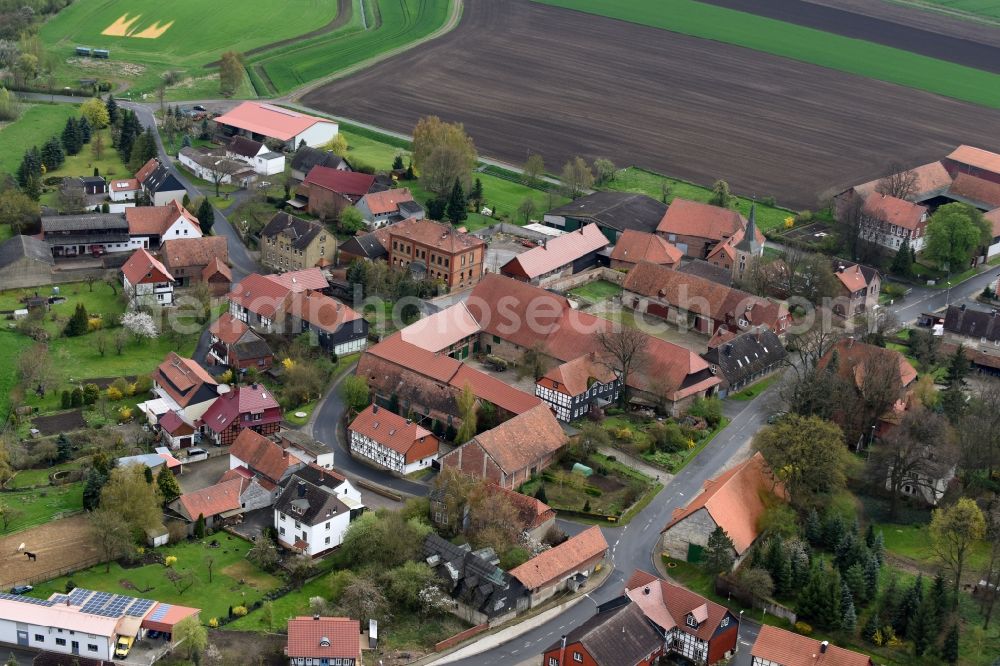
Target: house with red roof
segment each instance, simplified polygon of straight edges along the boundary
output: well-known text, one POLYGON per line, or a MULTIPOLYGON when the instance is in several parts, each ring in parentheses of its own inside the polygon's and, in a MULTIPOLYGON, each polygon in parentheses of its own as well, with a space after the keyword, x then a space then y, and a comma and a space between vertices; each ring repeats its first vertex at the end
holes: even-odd
POLYGON ((610 268, 618 270, 629 270, 641 261, 645 261, 674 268, 679 267, 683 254, 678 248, 670 243, 664 238, 654 234, 628 229, 622 233, 613 247, 610 257, 610 268))
POLYGON ((478 321, 474 318, 464 302, 459 302, 420 319, 402 330, 401 337, 403 341, 435 354, 443 354, 461 360, 480 350, 479 335, 481 331, 478 321))
POLYGON ((491 481, 503 488, 515 489, 555 462, 569 440, 547 405, 540 404, 482 433, 443 456, 441 462, 443 466, 454 467, 466 475, 491 481))
POLYGON ((306 466, 306 462, 271 439, 251 430, 243 430, 229 448, 229 463, 230 471, 243 470, 250 473, 248 477, 255 477, 262 486, 273 493, 272 500, 276 497, 278 486, 287 480, 292 474, 306 466))
POLYGON ((413 198, 412 194, 408 188, 395 188, 383 191, 366 193, 355 205, 369 228, 373 230, 406 219, 424 219, 425 211, 413 198))
POLYGON ((874 666, 872 659, 866 655, 833 645, 826 641, 820 641, 803 635, 765 624, 761 626, 756 640, 751 649, 751 666, 874 666))
POLYGON ((553 368, 535 382, 535 395, 547 403, 560 421, 569 422, 587 415, 594 406, 603 407, 618 401, 623 383, 609 364, 595 352, 590 352, 553 368))
POLYGON ((261 435, 269 435, 278 432, 282 416, 282 409, 272 394, 261 384, 256 384, 237 386, 221 394, 204 413, 199 422, 200 429, 203 435, 217 446, 226 446, 232 444, 245 429, 261 435))
POLYGON ((610 244, 596 224, 589 224, 574 231, 549 239, 543 240, 541 244, 523 253, 517 255, 499 269, 502 274, 517 280, 535 285, 545 285, 566 276, 582 272, 598 265, 598 254, 610 244))
MULTIPOLYGON (((676 247, 688 257, 703 259, 707 258, 715 247, 733 237, 747 226, 747 220, 736 210, 729 209, 676 197, 669 206, 656 228, 656 232, 676 247)), ((762 237, 757 240, 763 241, 762 237)))
POLYGON ((355 204, 376 188, 376 180, 374 175, 314 165, 296 191, 296 195, 292 202, 293 207, 300 207, 304 204, 307 212, 322 219, 335 218, 340 211, 355 204))
POLYGON ((717 527, 721 527, 733 542, 734 560, 738 562, 760 535, 758 524, 766 509, 764 498, 769 495, 777 499, 787 498, 783 485, 778 482, 761 454, 757 452, 749 459, 731 468, 719 476, 705 482, 702 492, 685 507, 675 510, 670 521, 661 532, 661 545, 664 552, 675 559, 698 562, 710 536, 717 527))
POLYGON ((198 219, 183 207, 179 201, 173 200, 165 205, 159 206, 138 206, 125 208, 125 216, 129 229, 129 234, 132 244, 139 243, 144 249, 159 249, 163 241, 181 239, 201 238, 203 234, 198 219))
POLYGON ((110 181, 108 187, 108 194, 111 201, 120 203, 134 201, 139 192, 141 192, 141 186, 138 180, 134 178, 126 178, 124 179, 115 179, 110 181))
POLYGON ((860 219, 861 223, 860 238, 897 252, 905 240, 911 249, 918 252, 924 248, 929 207, 878 192, 872 192, 865 200, 861 210, 860 219))
POLYGON ((179 411, 183 419, 190 423, 195 423, 218 397, 219 393, 218 383, 208 372, 192 359, 182 357, 174 352, 169 352, 166 358, 152 373, 153 390, 157 397, 165 403, 166 411, 179 411))
POLYGON ((834 275, 837 279, 837 291, 832 310, 841 317, 850 318, 862 313, 872 311, 878 304, 878 300, 881 287, 881 275, 876 269, 858 264, 836 260, 833 267, 834 275))
POLYGON ((359 621, 341 617, 324 617, 316 615, 311 617, 300 617, 289 619, 287 626, 288 639, 285 654, 290 660, 291 666, 301 666, 305 664, 324 665, 361 666, 361 643, 362 639, 359 621))
POLYGON ((347 429, 351 452, 371 463, 401 475, 406 475, 428 467, 438 458, 439 440, 433 433, 409 419, 373 404, 358 414, 347 429))
POLYGON ((174 278, 161 262, 155 258, 146 249, 139 249, 132 254, 122 267, 123 289, 128 298, 130 309, 147 309, 153 306, 168 306, 173 304, 174 278))
POLYGON ((204 518, 206 527, 214 527, 218 521, 240 514, 244 509, 241 497, 250 484, 249 478, 231 477, 216 484, 191 492, 183 494, 168 505, 171 512, 189 524, 189 530, 193 530, 193 525, 200 517, 204 518))
POLYGON ((262 142, 268 139, 283 143, 286 150, 293 151, 302 145, 309 146, 320 146, 328 143, 338 134, 339 126, 335 121, 302 113, 267 103, 247 101, 213 120, 225 137, 242 136, 262 142))
POLYGON ((531 598, 530 605, 533 607, 552 597, 557 592, 568 589, 572 591, 578 590, 592 574, 599 570, 607 554, 609 546, 599 526, 594 525, 556 546, 537 555, 509 572, 515 578, 530 592, 531 598))
POLYGON ((482 238, 456 230, 452 225, 425 219, 410 218, 387 227, 388 240, 386 246, 389 255, 388 261, 391 266, 408 269, 415 277, 440 281, 449 289, 462 289, 476 285, 484 274, 485 266, 486 243, 482 238))
POLYGON ((285 333, 291 335, 308 333, 314 337, 320 347, 329 352, 342 356, 364 350, 367 345, 369 322, 357 312, 342 302, 319 292, 307 291, 290 293, 285 304, 285 333))
POLYGON ((240 370, 252 368, 262 371, 268 369, 273 364, 273 353, 266 341, 245 323, 237 319, 227 311, 210 325, 209 330, 211 341, 206 360, 211 364, 219 363, 240 370))
MULTIPOLYGON (((214 261, 218 261, 225 266, 225 270, 231 282, 231 273, 227 265, 229 260, 227 239, 223 236, 205 236, 193 238, 169 239, 163 241, 160 246, 160 252, 164 264, 177 280, 177 287, 188 286, 205 281, 205 271, 214 261)), ((229 291, 229 286, 227 281, 225 290, 220 293, 213 292, 213 296, 219 296, 229 291)))
POLYGON ((174 450, 191 447, 194 442, 195 429, 194 425, 184 420, 178 412, 168 411, 158 417, 157 421, 157 425, 166 443, 174 450))

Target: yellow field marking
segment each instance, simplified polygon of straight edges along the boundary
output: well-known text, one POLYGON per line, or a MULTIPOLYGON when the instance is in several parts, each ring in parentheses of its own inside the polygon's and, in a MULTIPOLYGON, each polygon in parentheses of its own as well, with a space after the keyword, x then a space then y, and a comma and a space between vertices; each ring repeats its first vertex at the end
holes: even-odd
POLYGON ((132 28, 134 23, 141 18, 141 14, 127 21, 128 15, 124 14, 112 24, 105 29, 102 33, 103 35, 125 37, 132 28))
POLYGON ((152 39, 159 38, 168 29, 173 25, 174 21, 170 21, 161 27, 158 21, 153 24, 141 32, 129 34, 129 37, 152 39))

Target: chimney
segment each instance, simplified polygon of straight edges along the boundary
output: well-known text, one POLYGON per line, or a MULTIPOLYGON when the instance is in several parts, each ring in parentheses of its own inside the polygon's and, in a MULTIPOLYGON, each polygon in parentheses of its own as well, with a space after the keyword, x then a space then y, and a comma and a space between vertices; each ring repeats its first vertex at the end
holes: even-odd
POLYGON ((378 412, 379 408, 380 407, 376 404, 373 404, 372 407, 372 412, 373 414, 378 412))
POLYGON ((412 423, 412 419, 407 418, 406 421, 406 425, 411 425, 412 423))
POLYGON ((306 494, 306 487, 304 481, 299 481, 297 489, 298 493, 297 493, 299 498, 304 498, 306 494))
POLYGON ((564 660, 567 644, 567 637, 565 634, 561 636, 561 645, 559 659, 559 666, 564 666, 564 660))
POLYGON ((313 619, 314 621, 318 621, 320 619, 320 615, 317 613, 313 615, 313 619))
POLYGON ((826 653, 829 646, 829 641, 822 641, 820 645, 820 652, 821 654, 826 653))
POLYGON ((645 586, 643 590, 644 595, 649 595, 650 593, 650 588, 649 586, 645 586))

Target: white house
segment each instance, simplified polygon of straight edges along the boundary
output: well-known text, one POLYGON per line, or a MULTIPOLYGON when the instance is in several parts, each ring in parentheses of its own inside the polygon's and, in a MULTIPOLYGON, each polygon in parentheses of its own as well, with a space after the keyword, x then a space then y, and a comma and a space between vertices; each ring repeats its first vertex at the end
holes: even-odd
POLYGON ((187 238, 199 238, 203 236, 198 219, 188 211, 177 201, 171 201, 165 206, 139 206, 127 208, 125 214, 131 246, 136 248, 157 249, 163 241, 187 238))
POLYGON ((370 405, 358 415, 349 427, 350 451, 379 466, 401 475, 427 468, 438 458, 439 439, 429 431, 412 421, 376 405, 370 405))
POLYGON ((116 202, 121 202, 134 201, 141 188, 139 181, 133 177, 129 179, 119 179, 110 181, 108 191, 111 201, 116 202))
POLYGON ((293 151, 303 144, 307 146, 320 146, 330 142, 338 134, 339 128, 336 122, 294 111, 271 104, 256 102, 244 102, 229 112, 215 118, 215 122, 228 136, 241 135, 259 141, 270 139, 282 142, 288 150, 293 151))
POLYGON ((242 136, 237 135, 232 138, 226 148, 226 155, 229 159, 247 164, 259 175, 271 175, 283 173, 285 169, 285 158, 282 153, 272 152, 261 142, 242 136))
POLYGON ((407 188, 396 188, 378 192, 371 192, 363 196, 355 205, 369 229, 379 228, 391 223, 411 218, 422 219, 426 216, 423 208, 414 200, 411 191, 407 188))
POLYGON ((227 185, 232 184, 244 188, 249 187, 256 179, 256 174, 252 166, 241 160, 230 159, 228 152, 225 148, 185 147, 178 152, 178 161, 200 179, 214 183, 217 177, 220 184, 227 185))
POLYGON ((126 261, 122 268, 124 293, 128 296, 130 308, 147 307, 153 305, 168 306, 173 303, 174 278, 160 262, 144 249, 139 249, 126 261))
POLYGON ((326 553, 340 545, 351 520, 352 509, 335 495, 308 481, 293 475, 274 504, 274 526, 277 531, 279 543, 286 548, 313 557, 326 553))
POLYGON ((912 250, 918 252, 924 248, 928 215, 928 207, 891 196, 873 192, 866 199, 861 211, 861 238, 896 252, 906 240, 912 250))

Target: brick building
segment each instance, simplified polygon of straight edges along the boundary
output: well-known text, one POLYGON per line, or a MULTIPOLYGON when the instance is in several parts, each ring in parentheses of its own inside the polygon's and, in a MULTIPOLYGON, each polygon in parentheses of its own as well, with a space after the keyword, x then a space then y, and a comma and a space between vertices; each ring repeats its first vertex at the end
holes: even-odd
POLYGON ((477 284, 483 275, 486 244, 484 240, 472 235, 456 231, 451 225, 424 219, 412 218, 388 227, 389 242, 388 247, 390 265, 409 269, 415 276, 441 281, 450 290, 471 287, 477 284))
POLYGON ((253 384, 248 386, 238 386, 227 392, 221 394, 202 416, 200 423, 201 433, 217 445, 226 446, 234 442, 243 430, 248 429, 263 435, 269 435, 278 432, 282 416, 282 409, 273 396, 262 384, 253 384))

